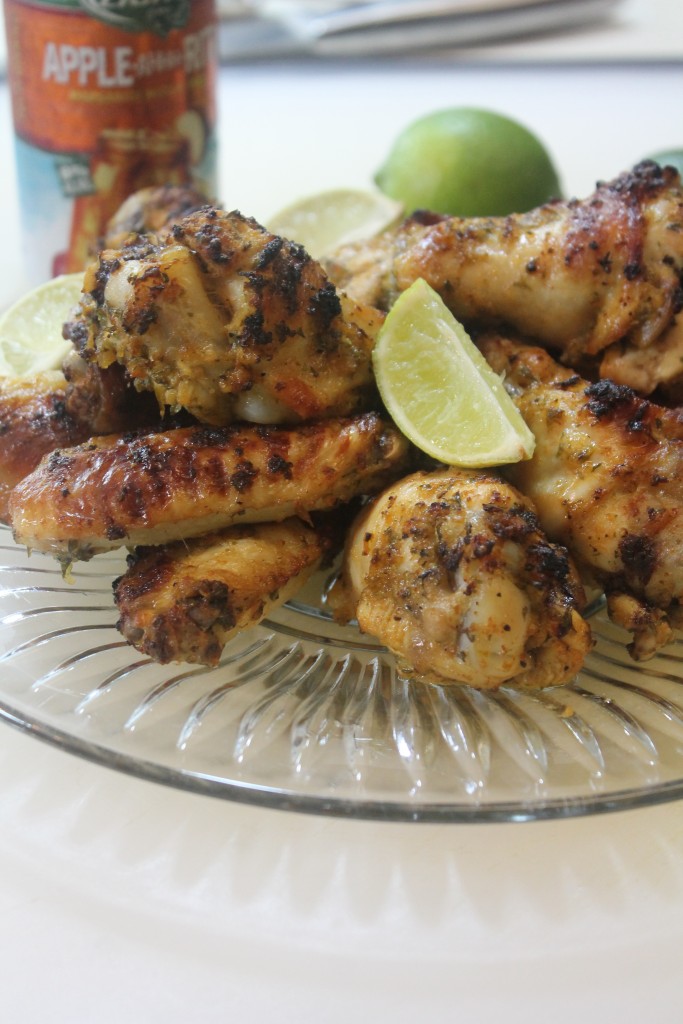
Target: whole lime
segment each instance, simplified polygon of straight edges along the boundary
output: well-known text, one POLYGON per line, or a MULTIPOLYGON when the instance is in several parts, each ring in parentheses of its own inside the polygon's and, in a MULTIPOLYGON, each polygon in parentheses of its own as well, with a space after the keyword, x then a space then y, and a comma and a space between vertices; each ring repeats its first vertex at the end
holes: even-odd
POLYGON ((653 160, 662 167, 667 166, 673 166, 683 178, 683 149, 671 149, 669 150, 663 150, 648 156, 647 159, 653 160))
POLYGON ((375 176, 376 185, 386 194, 404 204, 407 212, 421 209, 457 216, 491 216, 525 212, 561 194, 560 182, 552 161, 545 147, 533 133, 514 120, 489 110, 459 107, 433 112, 410 123, 398 136, 385 162, 375 176))

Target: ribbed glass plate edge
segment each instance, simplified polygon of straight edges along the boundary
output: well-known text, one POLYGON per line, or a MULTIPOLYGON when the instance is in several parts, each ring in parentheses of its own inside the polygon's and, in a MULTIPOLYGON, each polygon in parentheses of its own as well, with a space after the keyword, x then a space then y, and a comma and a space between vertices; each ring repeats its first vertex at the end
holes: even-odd
POLYGON ((230 643, 218 669, 156 665, 127 645, 117 632, 110 582, 123 569, 123 556, 103 556, 77 568, 68 584, 53 559, 25 553, 4 529, 0 539, 0 719, 71 754, 142 779, 214 797, 281 810, 360 819, 420 822, 516 822, 602 813, 669 801, 683 797, 683 649, 679 639, 645 666, 630 662, 624 639, 599 610, 593 619, 597 642, 584 670, 573 685, 535 695, 506 689, 491 695, 462 687, 435 687, 403 678, 384 649, 352 628, 337 627, 319 607, 320 579, 303 596, 230 643))

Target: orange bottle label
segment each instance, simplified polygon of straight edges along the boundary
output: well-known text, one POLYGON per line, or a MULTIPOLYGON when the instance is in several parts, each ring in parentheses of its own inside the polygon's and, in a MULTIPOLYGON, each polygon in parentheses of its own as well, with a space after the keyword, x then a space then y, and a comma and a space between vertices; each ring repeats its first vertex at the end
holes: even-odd
POLYGON ((51 270, 81 269, 109 217, 132 191, 150 184, 192 183, 212 197, 215 186, 215 0, 4 0, 10 83, 23 204, 31 221, 31 196, 23 193, 37 177, 45 185, 49 178, 46 161, 53 166, 55 199, 71 205, 69 236, 51 270))

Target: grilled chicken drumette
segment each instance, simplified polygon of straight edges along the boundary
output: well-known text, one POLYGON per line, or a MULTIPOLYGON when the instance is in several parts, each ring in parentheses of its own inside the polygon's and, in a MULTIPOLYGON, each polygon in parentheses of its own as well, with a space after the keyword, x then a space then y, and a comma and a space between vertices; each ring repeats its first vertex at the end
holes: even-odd
POLYGON ((398 294, 421 276, 437 291, 457 317, 472 325, 506 327, 556 352, 568 365, 585 367, 649 395, 659 384, 674 387, 683 381, 683 325, 675 321, 682 302, 683 249, 683 188, 675 170, 645 162, 611 182, 599 184, 594 194, 582 201, 552 202, 522 215, 491 218, 448 218, 419 214, 374 240, 342 247, 325 265, 335 283, 360 302, 388 310, 398 294))
POLYGON ((591 384, 558 364, 545 351, 496 336, 478 339, 482 351, 495 370, 505 374, 506 386, 537 439, 533 459, 505 469, 507 477, 534 502, 543 528, 550 538, 564 543, 587 578, 605 590, 612 617, 635 634, 631 652, 636 659, 646 658, 671 638, 668 617, 676 624, 681 620, 683 600, 683 421, 678 412, 655 405, 624 386, 603 380, 591 384))
POLYGON ((377 311, 361 306, 336 291, 319 265, 300 246, 269 233, 252 219, 207 207, 178 222, 165 236, 102 252, 86 273, 81 310, 66 330, 81 355, 105 368, 118 360, 141 390, 153 391, 160 406, 186 410, 202 422, 220 426, 238 420, 266 423, 294 423, 351 414, 370 408, 375 395, 371 364, 371 344, 382 318, 377 311))
POLYGON ((363 512, 350 533, 341 576, 329 596, 333 609, 341 620, 356 618, 361 629, 374 636, 396 654, 403 670, 437 682, 455 682, 488 689, 507 684, 524 687, 544 687, 568 682, 579 670, 591 643, 590 629, 579 613, 585 601, 581 584, 564 548, 550 543, 543 533, 530 501, 493 474, 446 470, 416 473, 391 486, 363 512))

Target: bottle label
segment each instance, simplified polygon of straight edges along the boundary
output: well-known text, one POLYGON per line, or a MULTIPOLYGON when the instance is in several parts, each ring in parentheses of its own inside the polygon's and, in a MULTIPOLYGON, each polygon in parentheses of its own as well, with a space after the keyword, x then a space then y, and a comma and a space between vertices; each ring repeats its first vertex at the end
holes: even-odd
POLYGON ((148 185, 190 183, 212 198, 215 188, 215 80, 216 72, 214 0, 5 0, 5 19, 21 200, 29 252, 34 241, 44 248, 46 236, 55 248, 46 267, 35 250, 33 261, 36 279, 55 272, 81 269, 95 247, 107 220, 130 193, 148 185))
POLYGON ((130 2, 130 0, 82 0, 82 7, 95 17, 110 25, 134 32, 151 32, 163 37, 173 28, 183 29, 189 21, 191 0, 142 0, 142 2, 130 2))

